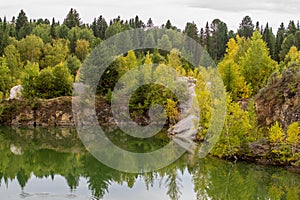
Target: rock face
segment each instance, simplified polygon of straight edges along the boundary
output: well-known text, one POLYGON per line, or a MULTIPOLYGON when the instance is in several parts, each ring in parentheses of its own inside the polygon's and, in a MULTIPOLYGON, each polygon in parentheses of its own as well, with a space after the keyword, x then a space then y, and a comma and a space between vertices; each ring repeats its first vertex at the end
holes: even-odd
MULTIPOLYGON (((36 100, 32 101, 26 100, 15 100, 17 99, 2 102, 0 106, 4 109, 0 112, 0 125, 19 126, 45 126, 43 127, 52 126, 75 126, 74 118, 72 108, 72 97, 59 97, 54 99, 44 100, 36 100)), ((100 97, 96 99, 96 113, 98 120, 101 125, 106 125, 111 123, 111 117, 109 105, 107 105, 104 99, 100 97)))
POLYGON ((286 129, 290 123, 298 121, 300 123, 300 65, 294 65, 285 70, 281 76, 274 74, 269 78, 269 82, 265 88, 261 89, 255 99, 256 111, 257 111, 259 124, 263 126, 268 126, 272 125, 276 120, 286 129))
POLYGON ((183 82, 187 83, 188 95, 189 95, 188 100, 179 105, 179 108, 181 112, 181 120, 168 130, 168 132, 176 138, 181 140, 185 143, 191 144, 196 138, 197 131, 198 127, 197 125, 199 120, 199 116, 197 116, 197 111, 193 110, 196 107, 193 107, 193 101, 196 96, 195 89, 196 83, 196 79, 191 78, 187 77, 179 77, 183 82))
POLYGON ((23 87, 20 85, 16 85, 18 86, 13 86, 15 87, 11 88, 10 92, 10 96, 9 96, 8 100, 16 99, 20 99, 20 98, 22 94, 23 87))

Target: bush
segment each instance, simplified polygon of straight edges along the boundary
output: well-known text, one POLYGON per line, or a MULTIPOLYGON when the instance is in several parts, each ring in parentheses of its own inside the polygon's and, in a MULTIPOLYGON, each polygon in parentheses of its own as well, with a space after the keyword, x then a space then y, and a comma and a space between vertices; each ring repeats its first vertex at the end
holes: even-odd
POLYGON ((39 71, 39 68, 37 64, 29 64, 25 68, 25 73, 22 79, 23 91, 23 97, 29 98, 33 98, 35 97, 48 99, 57 97, 71 95, 72 93, 72 81, 73 79, 66 65, 60 64, 54 67, 49 67, 42 69, 44 70, 39 71))

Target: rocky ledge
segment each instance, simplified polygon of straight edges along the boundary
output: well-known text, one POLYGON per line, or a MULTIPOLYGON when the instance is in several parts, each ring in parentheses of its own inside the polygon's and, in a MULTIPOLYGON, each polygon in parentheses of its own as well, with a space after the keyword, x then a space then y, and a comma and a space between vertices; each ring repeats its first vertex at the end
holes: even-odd
MULTIPOLYGON (((72 110, 72 97, 59 97, 54 99, 44 100, 40 99, 28 100, 20 99, 6 100, 1 102, 0 111, 0 125, 15 126, 45 126, 43 127, 52 126, 75 126, 74 116, 72 110)), ((109 105, 106 103, 104 98, 100 97, 96 97, 96 113, 99 123, 103 125, 108 125, 113 124, 113 120, 109 105)))
POLYGON ((300 66, 295 64, 291 66, 282 73, 282 75, 278 75, 275 73, 270 77, 268 83, 266 87, 260 90, 259 94, 256 97, 255 101, 259 124, 265 127, 269 127, 277 121, 282 125, 285 130, 289 124, 296 122, 300 122, 300 66))

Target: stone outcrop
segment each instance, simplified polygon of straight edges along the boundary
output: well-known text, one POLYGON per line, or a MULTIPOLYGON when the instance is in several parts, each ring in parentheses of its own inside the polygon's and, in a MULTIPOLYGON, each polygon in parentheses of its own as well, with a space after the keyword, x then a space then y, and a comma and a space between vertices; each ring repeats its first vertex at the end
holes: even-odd
MULTIPOLYGON (((74 118, 72 108, 72 97, 59 97, 54 99, 44 100, 26 100, 22 99, 18 100, 17 99, 5 101, 4 100, 1 104, 2 109, 0 111, 0 125, 17 126, 75 126, 74 118)), ((105 101, 102 97, 96 97, 96 113, 98 120, 101 125, 109 125, 112 121, 112 116, 109 105, 105 101)))
POLYGON ((278 75, 275 73, 270 77, 267 86, 259 91, 259 92, 255 99, 256 110, 258 115, 258 120, 260 125, 268 127, 272 125, 276 120, 286 129, 288 125, 294 122, 300 122, 300 66, 298 65, 291 66, 282 73, 282 75, 278 75))
POLYGON ((9 100, 16 99, 20 99, 20 98, 22 94, 23 87, 21 85, 17 85, 17 86, 12 87, 10 91, 10 95, 8 99, 9 100))
POLYGON ((194 99, 196 95, 195 90, 196 83, 196 79, 188 77, 179 77, 180 81, 181 81, 187 84, 188 100, 184 102, 183 102, 179 105, 180 113, 180 118, 179 122, 175 124, 175 125, 168 129, 169 134, 172 135, 174 139, 181 143, 183 147, 189 149, 189 146, 194 145, 193 141, 196 140, 196 135, 198 130, 198 126, 197 125, 199 120, 199 116, 196 114, 199 114, 193 105, 194 103, 194 99))

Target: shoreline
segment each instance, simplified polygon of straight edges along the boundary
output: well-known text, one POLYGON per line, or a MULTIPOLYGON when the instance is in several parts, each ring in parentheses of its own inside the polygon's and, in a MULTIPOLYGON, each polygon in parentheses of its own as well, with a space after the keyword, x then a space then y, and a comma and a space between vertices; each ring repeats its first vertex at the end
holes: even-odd
MULTIPOLYGON (((55 128, 53 127, 62 128, 75 128, 74 118, 72 110, 72 99, 71 95, 66 97, 59 97, 54 99, 29 101, 30 100, 6 100, 1 102, 0 105, 4 105, 0 113, 0 126, 15 128, 55 128)), ((229 157, 221 157, 210 155, 210 156, 225 160, 234 161, 234 162, 245 161, 261 165, 274 166, 284 168, 287 170, 300 174, 300 166, 293 166, 291 162, 281 163, 271 158, 271 150, 269 144, 265 143, 260 145, 255 145, 251 148, 249 144, 250 155, 240 155, 236 154, 229 157), (256 149, 259 153, 253 153, 256 149), (264 145, 269 147, 261 148, 264 145)), ((97 97, 96 110, 98 121, 101 126, 116 126, 113 120, 112 114, 108 105, 103 97, 97 97)))

